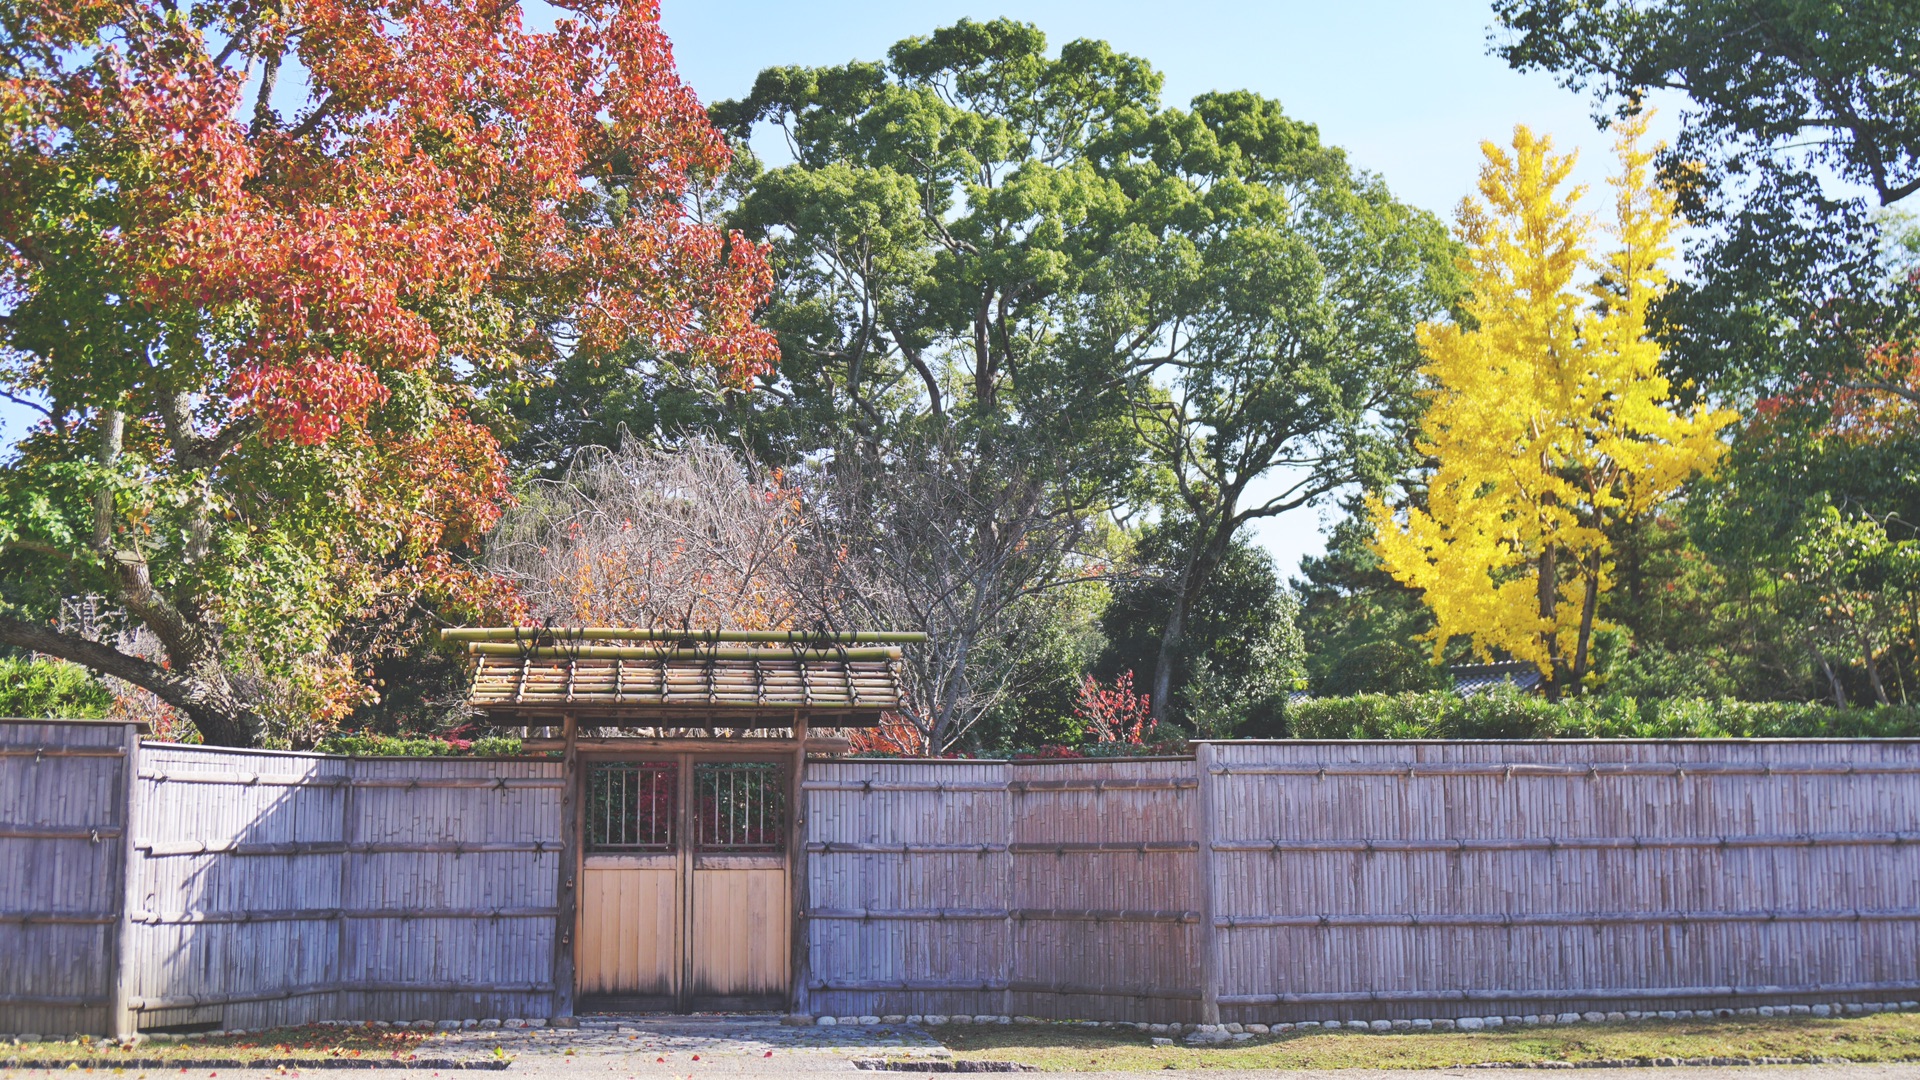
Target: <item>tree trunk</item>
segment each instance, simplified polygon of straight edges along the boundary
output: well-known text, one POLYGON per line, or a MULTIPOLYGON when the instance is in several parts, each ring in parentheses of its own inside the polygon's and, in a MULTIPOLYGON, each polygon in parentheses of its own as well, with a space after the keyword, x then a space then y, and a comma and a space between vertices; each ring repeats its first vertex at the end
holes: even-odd
POLYGON ((1174 667, 1192 608, 1231 543, 1233 527, 1224 523, 1215 526, 1204 544, 1192 550, 1183 561, 1181 573, 1170 599, 1168 614, 1159 645, 1151 687, 1151 714, 1156 725, 1169 721, 1171 708, 1171 683, 1174 667))
POLYGON ((1159 644, 1150 692, 1151 715, 1156 725, 1167 721, 1170 710, 1171 682, 1176 655, 1184 635, 1187 605, 1184 600, 1185 574, 1169 608, 1168 616, 1159 644))
MULTIPOLYGON (((93 547, 112 583, 109 596, 159 637, 168 661, 165 668, 99 643, 61 634, 47 627, 12 619, 0 620, 0 641, 65 659, 144 688, 187 715, 208 745, 251 746, 260 730, 259 718, 238 698, 220 662, 217 634, 204 624, 190 607, 185 610, 154 587, 145 558, 133 545, 123 549, 117 542, 115 493, 109 484, 95 494, 93 547)), ((125 418, 120 409, 102 409, 97 460, 104 470, 113 468, 122 450, 125 418)))
POLYGON ((1599 552, 1595 551, 1584 560, 1585 588, 1576 651, 1571 682, 1574 694, 1584 693, 1591 637, 1596 614, 1601 561, 1599 552))
POLYGON ((1862 639, 1861 646, 1863 661, 1870 685, 1879 704, 1886 705, 1892 704, 1879 674, 1877 660, 1870 642, 1862 639))
POLYGON ((1547 699, 1555 702, 1559 701, 1562 679, 1562 672, 1558 654, 1558 643, 1551 622, 1556 617, 1558 596, 1557 581, 1556 549, 1550 543, 1542 549, 1538 562, 1537 598, 1539 616, 1550 624, 1541 634, 1549 662, 1549 673, 1544 688, 1547 699))
POLYGON ((1830 663, 1824 656, 1820 656, 1819 660, 1821 668, 1826 676, 1837 707, 1844 709, 1849 707, 1849 702, 1844 687, 1830 663))

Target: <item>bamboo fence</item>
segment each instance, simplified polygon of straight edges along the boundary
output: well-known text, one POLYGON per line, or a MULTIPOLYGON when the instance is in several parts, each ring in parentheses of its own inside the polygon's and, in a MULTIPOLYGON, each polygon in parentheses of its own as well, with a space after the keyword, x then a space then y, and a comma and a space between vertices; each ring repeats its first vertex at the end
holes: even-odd
MULTIPOLYGON (((810 760, 805 771, 795 852, 798 1006, 817 1015, 977 1014, 1199 1022, 1415 1018, 1920 998, 1920 742, 1805 741, 1207 743, 1190 759, 1041 762, 810 760)), ((564 1015, 571 1007, 571 941, 560 890, 574 855, 565 849, 562 762, 518 760, 362 759, 137 744, 127 725, 0 721, 0 1031, 120 1033, 178 1025, 255 1027, 320 1019, 424 1019, 564 1015)))
POLYGON ((1262 1022, 1471 1016, 1909 999, 1920 995, 1920 744, 1908 741, 1201 743, 1195 760, 1023 763, 816 762, 807 770, 809 1006, 843 1014, 971 1012, 1067 1018, 1262 1022))
POLYGON ((133 930, 127 962, 136 975, 130 1002, 142 1027, 199 1024, 249 1028, 336 1018, 450 1019, 547 1015, 552 1004, 556 894, 563 858, 559 824, 561 781, 558 763, 428 759, 369 759, 148 745, 142 752, 139 776, 133 930))
POLYGON ((139 736, 129 724, 0 720, 0 1032, 106 1032, 124 991, 116 941, 122 936, 127 858, 128 761, 139 736))

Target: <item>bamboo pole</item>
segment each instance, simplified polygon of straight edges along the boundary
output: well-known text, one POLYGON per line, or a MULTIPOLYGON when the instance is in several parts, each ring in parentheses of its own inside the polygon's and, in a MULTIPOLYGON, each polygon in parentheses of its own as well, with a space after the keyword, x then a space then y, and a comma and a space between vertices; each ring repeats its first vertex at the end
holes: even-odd
POLYGON ((126 731, 120 790, 122 830, 118 863, 118 916, 111 932, 108 1020, 109 1033, 116 1039, 125 1040, 137 1036, 137 1022, 130 1004, 137 974, 132 962, 134 906, 139 889, 137 850, 133 841, 135 820, 140 800, 139 767, 140 733, 130 724, 126 731))
POLYGON ((458 627, 439 631, 442 640, 452 642, 611 641, 718 642, 815 644, 832 643, 917 644, 928 641, 928 634, 917 632, 863 631, 835 632, 716 630, 686 630, 604 627, 458 627))
POLYGON ((739 646, 683 647, 670 644, 655 646, 541 645, 488 641, 474 641, 467 644, 468 653, 475 655, 522 657, 532 659, 621 659, 699 662, 713 660, 860 661, 884 661, 900 659, 902 652, 897 646, 865 647, 788 648, 739 646))
POLYGON ((1198 930, 1201 1023, 1220 1024, 1220 996, 1222 977, 1220 936, 1217 929, 1219 901, 1214 859, 1219 797, 1214 789, 1217 783, 1214 770, 1218 749, 1211 743, 1202 743, 1196 749, 1195 769, 1199 783, 1193 810, 1198 838, 1195 862, 1196 891, 1202 913, 1198 930))

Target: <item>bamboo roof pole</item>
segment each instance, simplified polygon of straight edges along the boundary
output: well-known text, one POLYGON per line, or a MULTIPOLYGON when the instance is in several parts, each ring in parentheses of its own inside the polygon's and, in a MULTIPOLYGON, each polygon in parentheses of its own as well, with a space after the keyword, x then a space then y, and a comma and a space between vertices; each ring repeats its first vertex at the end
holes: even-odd
POLYGON ((803 645, 822 646, 836 644, 894 645, 925 643, 929 636, 920 632, 870 631, 819 632, 805 631, 761 631, 712 629, 690 630, 608 627, 453 627, 439 630, 441 640, 451 642, 600 641, 640 641, 803 645))
POLYGON ((719 660, 882 661, 898 659, 902 651, 896 646, 860 646, 815 648, 730 646, 722 645, 686 648, 670 643, 655 646, 575 645, 541 645, 485 640, 470 640, 465 643, 469 654, 544 659, 632 659, 700 661, 719 660))

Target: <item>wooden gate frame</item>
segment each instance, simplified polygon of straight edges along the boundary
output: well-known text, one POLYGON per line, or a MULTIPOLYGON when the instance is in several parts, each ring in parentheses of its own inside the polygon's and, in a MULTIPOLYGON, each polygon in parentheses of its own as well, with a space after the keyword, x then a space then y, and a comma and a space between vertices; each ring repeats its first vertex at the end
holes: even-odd
MULTIPOLYGON (((791 739, 639 738, 580 739, 577 714, 569 713, 563 717, 563 850, 561 854, 553 969, 554 1017, 570 1017, 575 1014, 578 971, 576 953, 581 924, 579 889, 585 870, 585 786, 590 765, 603 762, 659 760, 665 756, 689 766, 677 780, 682 821, 692 789, 692 765, 701 761, 772 762, 784 765, 787 814, 785 846, 787 897, 789 911, 788 1008, 793 1013, 805 1013, 808 958, 806 923, 807 886, 803 781, 808 751, 809 725, 805 713, 796 713, 791 721, 791 739)), ((689 943, 680 949, 681 971, 676 1009, 685 1012, 690 998, 692 950, 689 943)), ((690 861, 681 879, 682 927, 690 919, 692 876, 690 861)), ((691 844, 691 836, 682 836, 680 843, 691 844)), ((820 749, 840 750, 838 745, 820 749)))

